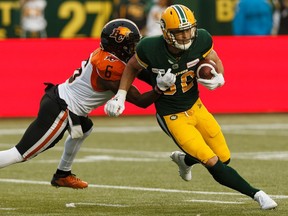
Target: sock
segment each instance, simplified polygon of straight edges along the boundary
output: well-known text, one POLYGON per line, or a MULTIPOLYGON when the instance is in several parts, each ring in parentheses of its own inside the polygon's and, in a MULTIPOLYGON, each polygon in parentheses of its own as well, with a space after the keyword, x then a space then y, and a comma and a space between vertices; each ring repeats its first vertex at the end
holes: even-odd
POLYGON ((91 132, 92 132, 92 127, 88 132, 84 133, 83 137, 82 138, 78 138, 72 139, 72 138, 69 134, 68 137, 66 139, 64 146, 64 151, 62 155, 61 160, 58 166, 58 170, 55 172, 61 174, 58 172, 64 171, 66 174, 69 170, 71 174, 71 171, 73 162, 82 144, 86 137, 88 137, 91 132))
POLYGON ((200 163, 197 159, 187 154, 186 154, 184 158, 184 161, 187 166, 192 166, 192 165, 200 163))
POLYGON ((57 169, 56 173, 57 175, 66 176, 64 177, 71 175, 72 174, 70 169, 70 171, 65 171, 58 169, 57 169))
POLYGON ((0 168, 3 168, 10 165, 24 161, 22 156, 19 152, 16 147, 14 147, 8 150, 0 151, 0 168))
POLYGON ((217 182, 223 185, 235 190, 252 198, 253 199, 255 194, 260 190, 255 188, 254 188, 245 180, 232 168, 224 164, 219 160, 218 160, 216 164, 212 167, 207 168, 210 173, 217 182))

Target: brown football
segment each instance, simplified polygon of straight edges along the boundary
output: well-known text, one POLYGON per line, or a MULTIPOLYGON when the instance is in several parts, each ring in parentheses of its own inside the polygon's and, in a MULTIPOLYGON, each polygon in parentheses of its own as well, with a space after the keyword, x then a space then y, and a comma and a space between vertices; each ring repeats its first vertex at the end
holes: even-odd
POLYGON ((218 69, 215 62, 211 60, 202 59, 197 65, 196 74, 197 78, 207 79, 211 79, 213 77, 213 73, 212 75, 211 71, 214 68, 217 73, 218 69))

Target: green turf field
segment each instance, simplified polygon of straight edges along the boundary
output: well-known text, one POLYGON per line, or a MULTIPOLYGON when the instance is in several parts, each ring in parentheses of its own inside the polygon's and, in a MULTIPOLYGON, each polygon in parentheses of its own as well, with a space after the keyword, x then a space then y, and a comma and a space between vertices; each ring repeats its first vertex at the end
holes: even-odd
MULTIPOLYGON (((268 114, 264 115, 215 115, 221 125, 232 153, 232 160, 230 164, 247 180, 254 186, 262 189, 273 197, 279 206, 276 210, 264 211, 259 209, 258 203, 249 198, 223 186, 219 185, 201 165, 196 165, 193 169, 193 178, 191 182, 185 182, 179 177, 176 165, 169 160, 170 151, 178 150, 176 146, 159 128, 154 117, 127 117, 111 118, 105 117, 93 118, 94 126, 94 131, 84 144, 80 151, 73 167, 73 172, 79 177, 89 182, 89 188, 82 190, 75 190, 67 188, 55 188, 49 185, 50 180, 57 167, 63 148, 64 139, 51 149, 28 162, 11 166, 0 170, 0 215, 6 216, 40 216, 44 215, 53 216, 88 216, 92 215, 135 216, 216 216, 271 215, 288 216, 288 114, 268 114), (69 203, 74 203, 74 207, 65 207, 69 203)), ((21 135, 32 119, 1 119, 0 124, 0 150, 4 150, 13 146, 20 139, 21 135)))

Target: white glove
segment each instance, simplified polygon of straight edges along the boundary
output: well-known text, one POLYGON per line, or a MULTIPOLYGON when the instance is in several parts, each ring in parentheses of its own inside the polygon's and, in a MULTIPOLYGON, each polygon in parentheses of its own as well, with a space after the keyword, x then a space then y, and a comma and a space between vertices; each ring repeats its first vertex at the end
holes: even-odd
POLYGON ((162 91, 166 91, 168 89, 175 83, 176 79, 176 75, 172 73, 171 72, 171 68, 169 68, 166 73, 165 73, 163 77, 160 72, 158 74, 156 79, 158 88, 162 91))
POLYGON ((198 83, 202 84, 204 86, 210 90, 213 90, 224 85, 225 81, 223 76, 222 73, 217 73, 215 70, 211 70, 211 72, 214 76, 213 78, 209 80, 210 79, 200 79, 202 78, 197 79, 198 83))
POLYGON ((126 98, 127 91, 120 89, 119 89, 117 93, 113 98, 108 101, 107 102, 104 107, 104 111, 108 116, 117 117, 122 114, 125 108, 125 105, 124 105, 126 98))

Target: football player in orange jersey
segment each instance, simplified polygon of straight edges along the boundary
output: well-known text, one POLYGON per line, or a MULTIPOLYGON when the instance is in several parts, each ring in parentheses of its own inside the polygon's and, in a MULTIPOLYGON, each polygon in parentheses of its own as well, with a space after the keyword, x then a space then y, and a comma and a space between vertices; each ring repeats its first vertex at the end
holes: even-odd
MULTIPOLYGON (((106 103, 110 98, 114 96, 118 89, 121 76, 126 64, 134 53, 136 44, 140 41, 141 35, 136 25, 128 19, 115 19, 106 24, 102 30, 100 47, 90 54, 89 58, 81 63, 81 67, 75 70, 72 76, 63 83, 56 85, 48 83, 44 95, 41 100, 40 107, 37 118, 31 123, 18 144, 8 150, 0 151, 0 168, 31 159, 46 150, 54 146, 63 136, 68 128, 69 134, 64 145, 65 147, 58 168, 51 181, 52 185, 58 187, 69 187, 77 189, 87 188, 88 183, 77 178, 71 171, 73 161, 81 145, 87 136, 91 133, 93 124, 88 115, 92 110, 106 103)), ((165 90, 169 88, 169 83, 174 84, 176 77, 172 74, 158 77, 158 83, 153 90, 142 94, 133 85, 129 90, 127 96, 128 101, 140 107, 144 108, 148 106, 161 96, 162 92, 160 89, 165 90)))

